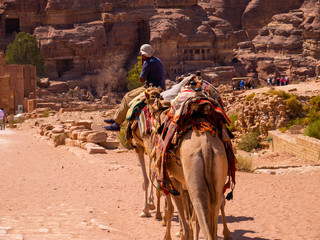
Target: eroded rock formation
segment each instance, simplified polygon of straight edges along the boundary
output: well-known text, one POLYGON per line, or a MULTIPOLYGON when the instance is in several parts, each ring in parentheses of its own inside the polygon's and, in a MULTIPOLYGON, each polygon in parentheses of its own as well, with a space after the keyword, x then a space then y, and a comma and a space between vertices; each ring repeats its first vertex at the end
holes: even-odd
POLYGON ((310 76, 314 76, 319 65, 319 17, 320 5, 319 1, 314 1, 310 0, 304 2, 300 9, 292 10, 288 13, 277 14, 272 17, 270 22, 259 30, 259 34, 251 41, 243 42, 238 45, 237 56, 244 64, 248 72, 261 79, 265 79, 269 76, 290 76, 292 80, 303 80, 310 76), (311 11, 311 3, 313 7, 311 11))
POLYGON ((306 75, 320 74, 319 58, 320 4, 318 0, 182 0, 173 1, 167 0, 120 0, 95 0, 91 1, 79 0, 64 1, 60 0, 5 0, 0 7, 0 46, 2 50, 14 37, 16 32, 23 31, 35 34, 45 58, 48 76, 52 80, 72 81, 72 85, 77 81, 99 97, 110 91, 125 91, 125 76, 137 61, 137 55, 142 44, 150 43, 154 46, 156 55, 160 57, 164 63, 166 71, 166 77, 172 79, 182 74, 202 69, 208 79, 216 83, 229 83, 232 76, 250 75, 263 81, 270 75, 286 75, 293 79, 303 80, 306 75))

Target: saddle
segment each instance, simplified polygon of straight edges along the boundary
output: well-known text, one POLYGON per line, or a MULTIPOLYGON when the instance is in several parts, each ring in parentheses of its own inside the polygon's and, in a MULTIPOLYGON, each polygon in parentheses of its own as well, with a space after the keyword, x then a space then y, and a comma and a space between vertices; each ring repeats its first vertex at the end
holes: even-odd
MULTIPOLYGON (((125 135, 127 140, 132 148, 135 148, 137 144, 133 141, 133 137, 132 132, 139 127, 140 137, 142 137, 147 134, 151 133, 153 126, 159 126, 151 116, 151 114, 148 110, 147 104, 150 104, 148 99, 152 99, 161 98, 160 95, 161 89, 154 87, 149 87, 142 93, 130 102, 130 106, 126 116, 127 122, 128 122, 125 135)), ((155 111, 162 111, 169 107, 168 102, 164 103, 162 102, 158 102, 160 103, 153 107, 158 110, 155 111)))
POLYGON ((225 191, 230 185, 232 189, 235 183, 235 165, 236 159, 234 155, 230 139, 226 125, 230 124, 231 122, 220 103, 221 101, 220 97, 212 98, 213 94, 209 92, 213 89, 205 84, 201 83, 205 88, 198 89, 192 88, 187 88, 181 91, 175 99, 171 101, 171 106, 169 110, 166 114, 165 118, 158 131, 159 134, 156 137, 156 144, 152 160, 152 170, 163 192, 167 194, 179 195, 179 193, 174 187, 171 181, 166 168, 168 159, 176 150, 183 135, 191 129, 199 133, 207 131, 221 138, 224 144, 228 158, 229 168, 229 179, 228 186, 225 187, 225 191))

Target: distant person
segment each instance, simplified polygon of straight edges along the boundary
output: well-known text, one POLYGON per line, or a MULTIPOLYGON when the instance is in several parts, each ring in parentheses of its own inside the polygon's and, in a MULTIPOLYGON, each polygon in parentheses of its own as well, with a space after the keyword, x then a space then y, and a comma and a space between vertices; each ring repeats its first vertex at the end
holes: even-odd
POLYGON ((240 82, 240 88, 241 90, 244 89, 244 81, 242 79, 240 82))
POLYGON ((284 80, 285 81, 285 85, 288 85, 289 84, 289 80, 287 76, 286 76, 284 80))
POLYGON ((1 107, 0 109, 0 124, 1 130, 5 130, 5 113, 1 107))
POLYGON ((271 81, 269 77, 267 80, 267 85, 271 86, 269 85, 271 85, 271 81))
POLYGON ((129 108, 129 103, 136 97, 140 94, 144 92, 150 83, 155 87, 160 87, 165 91, 165 79, 164 68, 162 63, 160 59, 154 56, 154 51, 151 45, 145 44, 141 46, 139 54, 141 54, 142 65, 143 63, 142 70, 140 76, 140 81, 146 85, 133 90, 127 93, 122 100, 120 105, 117 111, 112 119, 103 120, 107 123, 111 124, 111 125, 103 127, 107 130, 114 131, 120 131, 121 124, 125 121, 127 112, 129 108))
POLYGON ((280 85, 283 86, 285 85, 285 81, 283 77, 281 77, 280 81, 280 85))
POLYGON ((270 80, 272 86, 275 85, 275 81, 274 77, 271 77, 270 80))
POLYGON ((278 77, 276 80, 277 86, 280 86, 280 79, 278 77))
POLYGON ((232 89, 235 90, 236 90, 237 86, 236 88, 235 81, 232 81, 232 89))

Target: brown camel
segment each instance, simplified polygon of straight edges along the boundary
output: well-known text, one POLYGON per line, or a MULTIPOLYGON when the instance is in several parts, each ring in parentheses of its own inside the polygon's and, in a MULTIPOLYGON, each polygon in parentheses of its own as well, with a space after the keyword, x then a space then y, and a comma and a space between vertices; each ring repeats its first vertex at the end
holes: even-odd
MULTIPOLYGON (((156 212, 155 219, 161 220, 162 218, 160 210, 160 199, 161 195, 159 190, 157 188, 157 207, 154 206, 153 188, 154 177, 150 173, 150 156, 154 147, 154 139, 156 132, 152 131, 142 136, 140 132, 139 125, 134 129, 128 127, 129 134, 126 135, 132 136, 128 140, 134 148, 138 158, 141 167, 143 178, 144 202, 144 206, 142 211, 139 216, 142 217, 149 217, 151 216, 149 211, 156 208, 156 212), (149 161, 145 161, 145 153, 148 157, 149 161), (149 190, 149 185, 150 187, 150 193, 149 190)), ((157 94, 152 98, 160 97, 160 93, 162 90, 155 88, 157 91, 152 93, 157 94)), ((167 108, 167 106, 163 106, 159 109, 159 113, 161 113, 160 109, 161 110, 167 108)), ((133 121, 129 121, 129 125, 131 125, 133 121)))
MULTIPOLYGON (((177 206, 181 223, 181 229, 180 233, 181 239, 198 239, 198 223, 206 239, 211 240, 217 239, 217 226, 219 211, 221 209, 223 223, 224 229, 223 233, 225 239, 231 239, 230 232, 227 227, 224 210, 224 196, 223 192, 228 174, 228 162, 224 145, 221 139, 216 135, 208 131, 200 133, 191 129, 184 134, 175 153, 175 157, 168 160, 167 166, 167 170, 171 177, 173 177, 179 183, 172 182, 176 189, 180 189, 180 196, 174 198, 175 202, 177 206), (183 188, 187 188, 187 194, 181 190, 183 188), (194 226, 192 230, 191 224, 194 226)), ((152 94, 146 94, 148 104, 150 111, 157 112, 161 105, 160 98, 153 99, 152 94)), ((167 213, 168 222, 167 226, 166 239, 171 239, 170 234, 170 220, 172 216, 173 208, 169 206, 167 213)), ((165 115, 153 114, 159 122, 165 115)), ((168 200, 168 205, 172 202, 168 200)))
MULTIPOLYGON (((180 159, 182 167, 174 161, 168 161, 168 172, 187 188, 190 198, 190 199, 199 222, 200 228, 207 239, 217 239, 217 226, 219 211, 221 209, 224 226, 224 235, 225 239, 230 239, 230 233, 225 223, 224 208, 224 202, 223 189, 227 179, 228 169, 228 163, 223 143, 220 139, 207 132, 200 134, 198 134, 193 131, 189 131, 181 140, 181 144, 177 150, 177 158, 180 159)), ((188 232, 185 239, 190 239, 188 232)))
MULTIPOLYGON (((142 217, 151 217, 150 211, 155 209, 153 193, 153 186, 151 181, 150 183, 149 174, 150 160, 148 161, 145 160, 145 153, 149 156, 153 147, 153 134, 148 134, 141 138, 139 127, 138 126, 135 130, 131 130, 132 139, 131 140, 131 145, 135 146, 135 150, 139 162, 141 167, 143 178, 143 185, 142 185, 144 192, 144 206, 142 211, 139 216, 142 217), (150 193, 149 190, 149 185, 150 187, 150 193)), ((162 219, 159 207, 157 210, 155 218, 158 219, 162 219)))

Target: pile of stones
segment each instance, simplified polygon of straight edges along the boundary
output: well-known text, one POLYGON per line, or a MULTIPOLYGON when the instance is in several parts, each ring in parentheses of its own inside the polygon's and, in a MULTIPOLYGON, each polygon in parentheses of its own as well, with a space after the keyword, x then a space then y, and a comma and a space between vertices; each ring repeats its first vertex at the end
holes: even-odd
MULTIPOLYGON (((294 113, 292 113, 286 103, 286 99, 277 95, 272 96, 267 93, 256 93, 252 98, 248 98, 248 96, 240 95, 236 91, 235 95, 234 93, 223 95, 223 100, 225 104, 225 108, 229 116, 233 114, 237 114, 238 118, 235 124, 236 131, 235 133, 236 137, 242 136, 243 134, 255 131, 259 131, 262 136, 267 136, 269 130, 274 130, 278 129, 282 127, 286 127, 290 120, 294 119, 296 117, 294 113)), ((300 96, 296 99, 300 102, 297 104, 301 106, 307 104, 311 97, 304 96, 300 96)))
POLYGON ((77 121, 73 120, 60 121, 60 125, 46 124, 40 126, 38 131, 40 135, 49 137, 54 140, 55 146, 62 145, 64 144, 70 146, 79 147, 86 150, 89 154, 102 153, 108 153, 105 151, 112 149, 117 149, 119 146, 119 141, 112 139, 108 138, 106 131, 93 130, 91 127, 93 122, 90 120, 81 120, 77 121))
POLYGON ((269 130, 275 130, 276 128, 280 128, 286 125, 289 120, 289 112, 287 108, 286 103, 284 99, 278 96, 271 96, 260 94, 256 94, 252 100, 247 100, 243 99, 239 105, 238 110, 238 119, 235 123, 235 126, 238 132, 243 133, 251 132, 259 130, 260 134, 267 135, 269 130))

